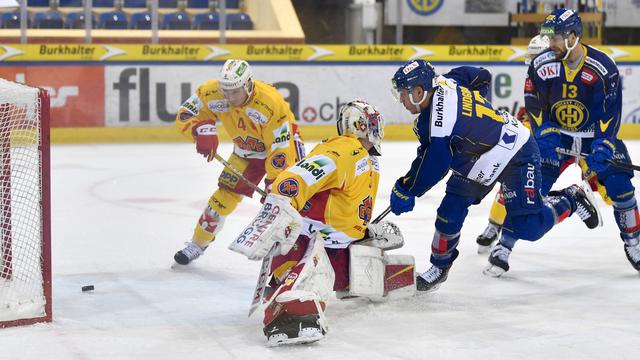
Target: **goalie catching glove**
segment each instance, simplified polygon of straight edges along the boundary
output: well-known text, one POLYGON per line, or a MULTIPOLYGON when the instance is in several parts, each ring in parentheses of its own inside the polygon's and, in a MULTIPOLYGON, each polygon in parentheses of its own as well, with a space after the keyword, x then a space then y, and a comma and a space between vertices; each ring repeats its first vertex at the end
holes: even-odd
POLYGON ((196 143, 196 151, 207 159, 208 163, 214 159, 219 143, 217 132, 217 127, 213 121, 203 121, 194 126, 192 133, 196 143))
POLYGON ((384 250, 391 250, 401 248, 404 244, 403 236, 398 226, 389 221, 381 221, 377 223, 371 223, 367 226, 365 237, 358 243, 362 245, 372 246, 384 250))
POLYGON ((229 247, 230 250, 240 253, 246 256, 251 260, 259 260, 265 257, 276 244, 277 248, 272 255, 284 255, 288 253, 296 241, 302 229, 302 218, 295 208, 290 204, 290 198, 281 195, 273 194, 269 194, 266 198, 260 212, 229 247))

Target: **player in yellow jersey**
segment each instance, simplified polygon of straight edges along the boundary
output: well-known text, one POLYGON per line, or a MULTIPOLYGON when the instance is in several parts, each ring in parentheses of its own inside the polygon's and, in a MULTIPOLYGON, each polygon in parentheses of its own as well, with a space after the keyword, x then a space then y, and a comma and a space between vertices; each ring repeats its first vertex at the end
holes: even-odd
MULTIPOLYGON (((501 191, 497 191, 496 195, 489 214, 489 222, 482 234, 477 237, 476 241, 478 245, 478 253, 481 254, 488 252, 494 242, 498 240, 506 215, 506 211, 501 191)), ((606 189, 597 181, 595 173, 589 170, 584 159, 580 159, 579 164, 582 171, 582 177, 590 186, 593 191, 598 191, 606 203, 610 205, 611 201, 606 193, 606 189)), ((525 57, 525 64, 529 65, 532 59, 541 52, 549 47, 549 41, 547 37, 543 37, 537 35, 530 40, 525 57)), ((522 106, 515 117, 524 124, 527 128, 531 129, 526 109, 522 106)), ((567 161, 564 165, 563 170, 572 163, 567 161)))
MULTIPOLYGON (((218 148, 217 126, 220 122, 234 143, 234 149, 227 161, 257 186, 266 174, 265 185, 267 189, 280 172, 299 161, 304 155, 304 149, 294 116, 288 104, 273 86, 254 79, 249 63, 242 60, 227 60, 221 69, 220 80, 211 80, 201 85, 191 97, 185 101, 179 109, 176 120, 176 126, 181 133, 196 144, 196 151, 209 161, 213 160, 218 148)), ((195 227, 191 241, 187 242, 185 248, 175 254, 174 259, 178 264, 186 265, 200 256, 220 231, 226 217, 233 212, 243 196, 252 197, 254 189, 225 168, 218 180, 218 188, 210 198, 195 227)))
POLYGON ((388 256, 384 251, 402 246, 403 240, 398 228, 390 222, 370 223, 378 189, 380 144, 383 137, 383 118, 372 105, 357 99, 341 107, 338 123, 338 136, 326 140, 317 146, 301 161, 278 175, 260 213, 229 248, 253 259, 261 259, 277 243, 277 253, 270 266, 273 292, 265 312, 264 331, 270 345, 313 342, 322 338, 327 329, 324 313, 325 303, 331 290, 337 291, 339 297, 364 297, 382 301, 390 296, 413 294, 415 290, 413 257, 405 255, 388 256), (354 244, 364 238, 368 240, 354 244))

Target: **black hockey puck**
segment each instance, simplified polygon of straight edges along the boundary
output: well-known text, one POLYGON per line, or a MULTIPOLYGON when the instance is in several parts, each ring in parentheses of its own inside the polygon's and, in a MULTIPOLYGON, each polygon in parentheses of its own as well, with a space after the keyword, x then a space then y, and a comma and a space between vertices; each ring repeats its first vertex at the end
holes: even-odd
POLYGON ((94 289, 94 285, 85 285, 87 286, 82 286, 81 290, 84 292, 91 291, 95 290, 94 289))

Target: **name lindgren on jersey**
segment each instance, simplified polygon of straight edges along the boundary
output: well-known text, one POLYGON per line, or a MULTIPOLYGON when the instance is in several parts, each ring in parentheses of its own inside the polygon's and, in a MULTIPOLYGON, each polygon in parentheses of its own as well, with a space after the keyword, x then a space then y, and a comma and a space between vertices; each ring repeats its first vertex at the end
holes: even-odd
POLYGON ((507 113, 495 111, 489 102, 476 91, 472 91, 463 86, 458 86, 453 80, 440 76, 438 80, 439 85, 436 89, 428 108, 423 111, 415 122, 414 129, 421 143, 416 160, 412 163, 412 167, 402 182, 413 195, 420 195, 438 182, 451 169, 458 174, 484 185, 489 185, 495 182, 511 159, 527 141, 530 135, 529 130, 507 113))
POLYGON ((620 124, 622 96, 619 74, 615 62, 603 52, 589 46, 583 46, 584 55, 575 69, 571 69, 565 61, 558 60, 553 52, 549 50, 538 55, 531 64, 525 84, 525 105, 533 120, 534 129, 541 126, 553 126, 570 135, 581 137, 601 137, 612 138, 616 136, 620 124))

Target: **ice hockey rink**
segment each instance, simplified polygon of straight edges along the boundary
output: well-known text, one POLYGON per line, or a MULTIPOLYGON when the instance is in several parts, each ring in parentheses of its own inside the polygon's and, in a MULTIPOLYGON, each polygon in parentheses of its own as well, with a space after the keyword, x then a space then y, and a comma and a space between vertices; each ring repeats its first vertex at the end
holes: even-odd
MULTIPOLYGON (((201 259, 181 270, 171 269, 173 255, 190 237, 193 226, 213 189, 222 166, 216 162, 206 163, 189 144, 140 144, 132 145, 55 145, 52 152, 53 323, 0 329, 0 359, 209 359, 516 359, 637 359, 640 330, 640 277, 626 260, 611 210, 598 198, 606 226, 589 232, 577 217, 568 219, 536 243, 519 242, 511 257, 511 271, 498 280, 482 275, 487 259, 476 253, 475 238, 484 228, 493 195, 471 210, 461 234, 460 256, 439 291, 393 302, 373 304, 362 300, 330 300, 326 312, 331 329, 324 340, 310 345, 266 348, 259 314, 246 318, 260 265, 226 249, 229 243, 260 208, 257 199, 245 199, 226 223, 223 232, 201 259), (95 285, 94 292, 81 292, 82 285, 95 285)), ((419 199, 413 212, 399 217, 388 215, 404 232, 406 246, 393 252, 414 255, 419 272, 427 268, 436 209, 444 190, 444 181, 419 199)), ((383 143, 382 176, 374 216, 386 208, 392 183, 407 170, 415 152, 416 143, 383 143)), ((555 187, 579 181, 578 169, 572 165, 555 187)), ((632 157, 640 162, 640 141, 627 141, 632 157)), ((220 153, 226 156, 232 150, 229 144, 221 144, 220 153)))

